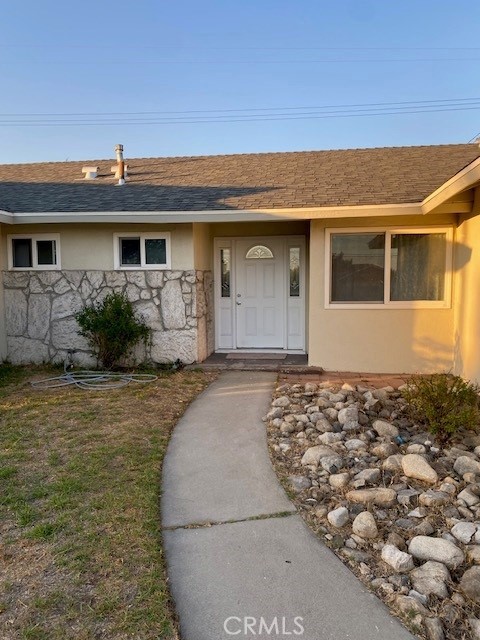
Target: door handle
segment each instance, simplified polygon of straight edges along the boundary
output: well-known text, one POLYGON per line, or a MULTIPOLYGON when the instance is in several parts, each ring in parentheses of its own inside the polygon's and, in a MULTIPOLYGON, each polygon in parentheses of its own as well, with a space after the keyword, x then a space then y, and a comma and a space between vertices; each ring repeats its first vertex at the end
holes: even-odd
POLYGON ((236 301, 236 305, 239 306, 241 306, 242 303, 238 301, 236 301))

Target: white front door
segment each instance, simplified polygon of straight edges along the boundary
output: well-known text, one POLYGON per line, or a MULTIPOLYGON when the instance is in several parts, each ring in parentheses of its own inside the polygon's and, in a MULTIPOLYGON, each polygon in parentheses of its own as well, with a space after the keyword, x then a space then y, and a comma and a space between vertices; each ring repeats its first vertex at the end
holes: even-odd
POLYGON ((236 282, 235 290, 236 342, 237 348, 285 348, 285 293, 286 289, 285 244, 283 238, 269 238, 262 242, 256 242, 251 239, 236 240, 235 262, 236 282))

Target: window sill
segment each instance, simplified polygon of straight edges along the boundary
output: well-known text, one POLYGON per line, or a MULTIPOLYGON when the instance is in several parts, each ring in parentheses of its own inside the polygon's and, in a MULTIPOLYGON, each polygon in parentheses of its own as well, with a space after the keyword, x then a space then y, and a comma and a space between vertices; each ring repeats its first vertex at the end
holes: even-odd
POLYGON ((408 302, 370 303, 327 303, 324 308, 328 310, 336 309, 337 310, 350 310, 354 309, 369 310, 420 309, 451 309, 452 305, 444 301, 412 301, 408 302))
POLYGON ((171 267, 167 265, 149 265, 145 266, 139 265, 133 265, 131 266, 119 266, 115 267, 115 271, 147 271, 151 270, 162 271, 171 270, 171 267))

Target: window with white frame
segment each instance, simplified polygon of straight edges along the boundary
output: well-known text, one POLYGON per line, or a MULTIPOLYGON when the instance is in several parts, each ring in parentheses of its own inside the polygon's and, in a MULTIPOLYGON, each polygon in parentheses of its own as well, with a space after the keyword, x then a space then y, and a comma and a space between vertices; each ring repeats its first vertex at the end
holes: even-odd
POLYGON ((452 243, 452 229, 448 227, 431 227, 427 228, 341 229, 327 230, 326 237, 326 285, 326 307, 347 306, 357 307, 387 306, 404 308, 417 306, 432 307, 450 307, 452 243))
POLYGON ((170 252, 170 233, 120 233, 114 235, 115 268, 120 269, 169 269, 171 265, 170 252))
POLYGON ((9 235, 7 239, 8 245, 8 263, 9 269, 16 270, 55 270, 61 268, 60 261, 60 247, 59 234, 45 234, 19 235, 9 235))

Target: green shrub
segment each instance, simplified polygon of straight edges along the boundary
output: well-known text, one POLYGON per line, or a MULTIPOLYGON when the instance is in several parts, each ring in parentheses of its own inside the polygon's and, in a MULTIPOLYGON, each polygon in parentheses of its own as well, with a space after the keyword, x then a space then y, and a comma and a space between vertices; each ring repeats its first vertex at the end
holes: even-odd
POLYGON ((478 386, 461 378, 447 373, 439 373, 426 376, 414 375, 407 380, 407 387, 403 393, 409 412, 413 419, 425 425, 441 444, 446 443, 460 428, 471 429, 477 429, 479 421, 479 390, 478 386))
POLYGON ((142 320, 136 318, 131 302, 123 294, 113 293, 106 296, 103 302, 84 307, 75 317, 80 327, 79 333, 87 339, 92 349, 103 366, 109 369, 118 364, 121 359, 129 355, 137 343, 142 340, 145 344, 150 336, 151 330, 142 320))

